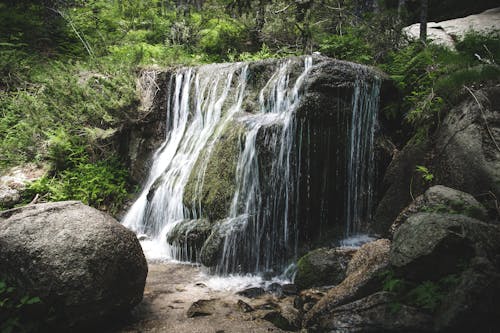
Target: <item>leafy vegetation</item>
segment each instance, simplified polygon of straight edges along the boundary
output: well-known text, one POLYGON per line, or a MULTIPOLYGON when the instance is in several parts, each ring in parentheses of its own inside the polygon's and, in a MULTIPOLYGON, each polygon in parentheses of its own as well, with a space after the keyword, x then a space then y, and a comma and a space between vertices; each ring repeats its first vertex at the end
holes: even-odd
POLYGON ((460 277, 456 274, 450 274, 436 281, 424 281, 417 283, 405 279, 396 274, 394 270, 390 269, 382 273, 383 282, 382 283, 382 290, 390 292, 395 294, 394 304, 392 304, 391 309, 396 312, 401 308, 401 304, 407 304, 427 311, 432 313, 437 309, 448 292, 457 286, 460 281, 460 277))
POLYGON ((458 43, 456 51, 418 43, 405 44, 400 28, 413 20, 411 14, 417 2, 407 1, 408 11, 398 10, 396 2, 380 2, 377 8, 373 2, 349 0, 336 1, 228 0, 167 1, 163 0, 133 1, 84 0, 61 1, 55 0, 33 1, 2 1, 0 10, 0 170, 27 162, 50 163, 51 174, 32 186, 29 194, 38 193, 48 200, 78 199, 97 207, 117 210, 131 187, 123 164, 114 152, 113 141, 122 126, 133 119, 138 100, 135 89, 135 79, 139 68, 150 66, 190 65, 226 61, 246 61, 289 56, 317 51, 336 58, 378 66, 390 74, 397 83, 404 97, 402 102, 387 110, 393 117, 403 116, 410 133, 421 139, 426 138, 439 123, 447 106, 459 99, 464 86, 474 86, 499 77, 499 34, 485 36, 472 33, 458 43))

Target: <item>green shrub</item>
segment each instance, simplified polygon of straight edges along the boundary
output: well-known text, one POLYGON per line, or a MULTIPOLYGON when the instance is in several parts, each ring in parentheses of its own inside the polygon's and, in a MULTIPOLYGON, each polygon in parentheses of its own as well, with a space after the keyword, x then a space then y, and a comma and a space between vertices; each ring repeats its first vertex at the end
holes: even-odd
POLYGON ((345 60, 363 63, 371 63, 373 60, 372 50, 366 42, 352 33, 349 33, 341 35, 332 35, 328 37, 320 43, 320 51, 327 56, 342 60, 345 60))
POLYGON ((29 195, 33 196, 38 194, 50 201, 77 200, 94 207, 114 213, 118 211, 125 200, 128 196, 128 189, 127 185, 128 173, 122 164, 115 158, 110 158, 92 163, 81 161, 70 168, 64 170, 53 177, 44 177, 31 184, 28 190, 29 195))

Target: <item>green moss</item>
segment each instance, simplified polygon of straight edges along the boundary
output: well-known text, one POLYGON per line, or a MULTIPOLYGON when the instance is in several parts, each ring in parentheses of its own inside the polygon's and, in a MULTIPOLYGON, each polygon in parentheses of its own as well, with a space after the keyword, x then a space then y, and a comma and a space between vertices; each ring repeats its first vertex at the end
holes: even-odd
POLYGON ((297 273, 294 282, 300 289, 330 285, 334 285, 340 283, 345 277, 345 272, 350 256, 338 251, 334 249, 321 248, 311 251, 301 258, 300 258, 297 264, 297 273))
POLYGON ((185 188, 183 200, 186 207, 191 210, 201 208, 201 216, 208 217, 210 221, 214 221, 222 219, 227 216, 235 189, 235 184, 236 170, 241 144, 241 137, 244 129, 242 125, 234 122, 228 124, 220 138, 216 142, 212 150, 210 156, 206 156, 209 151, 205 148, 195 165, 185 188), (207 157, 206 170, 202 167, 207 157))

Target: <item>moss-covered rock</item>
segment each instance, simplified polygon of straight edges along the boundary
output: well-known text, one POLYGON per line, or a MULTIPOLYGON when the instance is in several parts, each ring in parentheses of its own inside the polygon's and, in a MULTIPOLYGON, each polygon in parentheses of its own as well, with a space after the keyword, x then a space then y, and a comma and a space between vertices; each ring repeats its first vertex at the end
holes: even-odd
POLYGON ((185 206, 192 211, 196 210, 202 217, 208 217, 210 221, 214 221, 222 219, 227 216, 235 190, 236 169, 242 142, 242 135, 244 131, 244 126, 236 121, 229 123, 223 131, 222 135, 218 138, 212 147, 206 147, 204 151, 200 155, 185 187, 183 201, 185 206))
POLYGON ((199 220, 186 220, 178 223, 167 235, 167 242, 180 248, 178 259, 188 261, 199 261, 199 254, 204 243, 211 233, 212 226, 207 219, 201 219, 199 220))
POLYGON ((418 197, 407 207, 399 214, 390 229, 390 234, 393 235, 400 225, 404 223, 410 216, 419 212, 429 212, 453 214, 461 214, 466 216, 484 221, 487 221, 488 217, 487 210, 470 194, 440 185, 437 185, 430 188, 422 195, 418 197))
POLYGON ((301 289, 330 285, 335 285, 341 282, 346 276, 347 265, 356 251, 357 250, 336 248, 333 249, 321 248, 310 252, 298 260, 297 271, 294 283, 301 289))

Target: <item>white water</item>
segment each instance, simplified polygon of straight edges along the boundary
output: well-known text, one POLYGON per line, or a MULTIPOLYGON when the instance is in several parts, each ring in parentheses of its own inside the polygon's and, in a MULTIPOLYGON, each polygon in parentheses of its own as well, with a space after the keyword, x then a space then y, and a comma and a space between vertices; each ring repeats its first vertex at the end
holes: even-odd
MULTIPOLYGON (((180 69, 172 74, 168 92, 167 131, 165 140, 153 157, 153 164, 142 192, 123 220, 123 224, 138 233, 148 235, 148 239, 141 241, 146 257, 151 260, 170 260, 187 258, 188 249, 169 245, 165 237, 178 222, 205 217, 201 203, 201 197, 205 173, 211 153, 227 126, 233 121, 243 123, 246 129, 236 169, 235 189, 227 219, 215 225, 214 230, 222 230, 223 246, 215 271, 227 278, 213 277, 206 281, 215 289, 237 288, 267 284, 260 275, 247 275, 246 272, 271 272, 276 277, 298 254, 299 222, 295 211, 299 207, 300 150, 302 129, 298 128, 295 112, 300 102, 305 80, 313 67, 313 58, 305 57, 300 74, 293 79, 297 64, 292 60, 281 61, 259 94, 257 113, 251 114, 242 111, 242 104, 247 92, 248 66, 242 63, 206 66, 180 69), (183 204, 184 190, 191 174, 196 176, 194 201, 189 211, 183 204), (262 161, 262 145, 273 159, 262 161), (260 170, 264 161, 266 169, 260 170)), ((350 125, 346 163, 348 181, 345 195, 346 215, 346 234, 350 236, 359 231, 369 217, 372 199, 374 162, 373 144, 378 106, 379 83, 368 83, 357 80, 352 98, 352 117, 350 125)), ((282 282, 293 280, 293 270, 275 280, 282 282)), ((347 240, 343 246, 355 246, 366 239, 347 240)))
POLYGON ((233 115, 241 109, 241 104, 246 85, 247 66, 243 64, 234 64, 226 67, 220 66, 215 70, 209 66, 201 67, 196 74, 192 68, 178 70, 175 74, 173 85, 175 90, 167 93, 174 98, 168 105, 167 114, 167 136, 164 142, 154 155, 150 174, 142 192, 123 220, 124 225, 138 233, 147 234, 151 239, 143 242, 146 254, 155 259, 163 258, 172 259, 172 249, 166 242, 166 235, 178 221, 185 219, 187 214, 182 202, 184 188, 196 162, 203 148, 212 146, 233 115), (228 95, 231 87, 236 96, 228 110, 223 114, 222 107, 229 100, 228 95), (152 198, 147 198, 153 185, 157 185, 152 198), (234 83, 233 78, 236 72, 240 78, 234 83))

